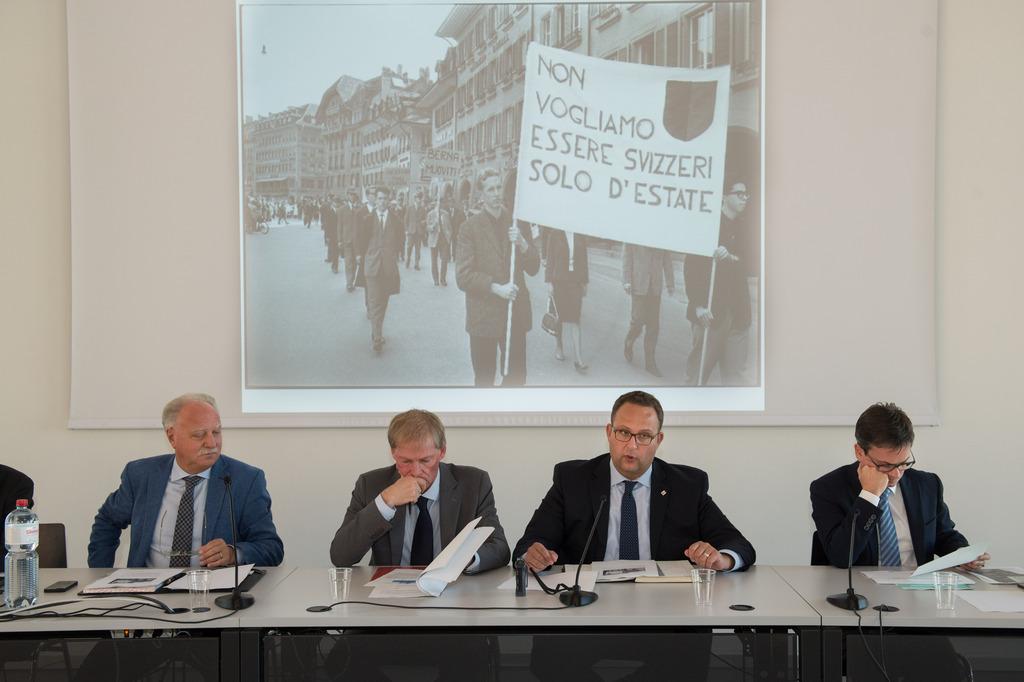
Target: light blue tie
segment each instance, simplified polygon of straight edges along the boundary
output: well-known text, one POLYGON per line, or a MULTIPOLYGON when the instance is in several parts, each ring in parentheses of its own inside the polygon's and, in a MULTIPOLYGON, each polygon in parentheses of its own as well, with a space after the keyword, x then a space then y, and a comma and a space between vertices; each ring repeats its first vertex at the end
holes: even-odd
POLYGON ((896 531, 889 504, 889 499, 892 493, 891 489, 887 487, 881 494, 879 506, 879 566, 901 566, 901 561, 899 547, 896 531))

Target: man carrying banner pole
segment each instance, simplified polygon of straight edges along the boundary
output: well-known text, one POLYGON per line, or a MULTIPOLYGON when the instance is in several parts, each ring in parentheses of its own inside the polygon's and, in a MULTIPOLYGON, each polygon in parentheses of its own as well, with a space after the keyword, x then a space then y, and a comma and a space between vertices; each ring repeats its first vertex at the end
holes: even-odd
POLYGON ((457 285, 466 295, 466 330, 470 337, 470 347, 475 387, 495 386, 495 374, 499 352, 503 361, 503 386, 523 386, 526 378, 526 357, 525 338, 532 325, 532 315, 525 274, 534 275, 539 271, 540 259, 530 231, 517 226, 502 201, 503 182, 497 170, 487 169, 481 175, 477 183, 483 199, 483 210, 468 219, 459 231, 456 264, 457 285))
POLYGON ((750 296, 747 281, 748 261, 755 256, 746 245, 751 236, 746 234, 747 226, 740 218, 748 203, 749 195, 745 181, 731 180, 726 183, 726 191, 722 204, 718 246, 710 258, 688 254, 684 261, 684 277, 688 301, 687 317, 691 324, 693 343, 687 362, 687 380, 690 385, 705 385, 715 366, 719 366, 722 385, 739 385, 743 384, 749 332, 752 316, 750 296))

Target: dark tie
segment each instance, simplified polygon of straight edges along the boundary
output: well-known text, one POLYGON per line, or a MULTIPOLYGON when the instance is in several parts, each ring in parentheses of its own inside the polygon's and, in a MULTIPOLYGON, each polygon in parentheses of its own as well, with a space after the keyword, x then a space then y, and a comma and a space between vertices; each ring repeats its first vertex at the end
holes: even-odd
POLYGON ((185 477, 185 489, 179 504, 175 529, 171 547, 172 555, 169 563, 169 567, 188 567, 191 562, 191 556, 194 522, 194 489, 202 478, 194 475, 185 477))
POLYGON ((417 566, 428 566, 434 558, 433 537, 433 527, 428 508, 429 499, 422 496, 415 502, 419 510, 418 516, 414 530, 410 558, 410 565, 417 566))
POLYGON ((889 504, 889 499, 892 493, 891 488, 886 488, 880 497, 879 510, 879 566, 901 566, 901 560, 897 535, 889 504))
POLYGON ((638 537, 638 529, 636 503, 633 494, 633 489, 637 485, 637 481, 625 481, 620 510, 619 560, 639 560, 638 537))

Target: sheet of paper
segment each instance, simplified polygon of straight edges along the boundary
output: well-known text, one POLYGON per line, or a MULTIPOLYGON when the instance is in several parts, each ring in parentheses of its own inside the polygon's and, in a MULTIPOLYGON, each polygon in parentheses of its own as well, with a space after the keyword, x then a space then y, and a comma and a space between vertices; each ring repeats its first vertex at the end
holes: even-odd
POLYGON ((958 593, 957 598, 967 602, 980 611, 999 613, 1019 613, 1024 612, 1024 591, 1016 588, 1009 588, 1005 589, 993 589, 981 591, 974 591, 967 593, 958 593))
POLYGON ((636 579, 636 583, 688 583, 692 582, 691 571, 694 567, 689 561, 683 560, 678 561, 662 561, 656 562, 661 575, 655 576, 641 576, 636 579))
POLYGON ((415 584, 416 580, 423 571, 419 569, 403 568, 395 568, 364 584, 365 587, 375 587, 379 585, 396 584, 406 584, 411 583, 415 584))
POLYGON ((944 556, 936 558, 932 561, 920 566, 914 571, 913 575, 917 576, 954 567, 972 561, 987 551, 987 543, 982 543, 960 548, 944 556))
MULTIPOLYGON (((224 567, 211 570, 210 583, 209 588, 211 591, 220 590, 230 590, 234 588, 234 567, 224 567)), ((188 575, 186 575, 167 585, 167 589, 189 591, 189 586, 188 575)), ((249 575, 255 564, 248 564, 238 566, 238 579, 240 584, 249 575)))
MULTIPOLYGON (((881 571, 861 571, 862 574, 878 584, 889 585, 933 587, 933 578, 930 574, 917 576, 915 572, 908 570, 883 570, 881 571)), ((957 585, 971 585, 976 581, 966 576, 958 574, 957 585)))
POLYGON ((1009 584, 1024 583, 1024 568, 1017 566, 1009 567, 991 567, 968 571, 971 575, 979 578, 982 582, 990 584, 1009 584))
POLYGON ((432 596, 439 596, 448 585, 458 579, 477 551, 492 533, 494 529, 490 527, 476 527, 483 517, 478 517, 466 525, 459 533, 435 558, 420 575, 417 581, 420 590, 432 596))
MULTIPOLYGON (((548 587, 554 589, 559 583, 571 586, 575 580, 575 565, 569 570, 553 570, 540 573, 541 578, 548 587)), ((585 566, 580 573, 580 585, 582 591, 593 591, 598 575, 585 566)), ((498 590, 515 590, 515 580, 514 576, 498 585, 498 590)), ((528 591, 543 591, 532 574, 529 574, 528 591)))
POLYGON ((182 572, 182 568, 125 568, 114 571, 110 574, 86 586, 82 591, 87 594, 128 592, 149 593, 154 592, 168 580, 182 572))
POLYGON ((620 560, 618 561, 596 561, 591 564, 592 569, 597 575, 597 582, 616 582, 633 580, 642 576, 659 576, 657 561, 649 560, 644 561, 620 560))
POLYGON ((373 587, 369 595, 370 599, 379 598, 387 599, 392 598, 399 598, 422 597, 426 596, 418 586, 416 581, 423 571, 416 569, 396 569, 367 583, 366 586, 373 587))

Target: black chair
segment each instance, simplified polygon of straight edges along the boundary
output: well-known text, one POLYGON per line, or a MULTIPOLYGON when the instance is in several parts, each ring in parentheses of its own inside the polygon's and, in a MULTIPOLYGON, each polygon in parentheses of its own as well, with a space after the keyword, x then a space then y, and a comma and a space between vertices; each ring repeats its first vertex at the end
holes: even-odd
POLYGON ((37 550, 39 558, 39 568, 67 568, 66 539, 64 523, 41 523, 39 529, 39 545, 37 550))
POLYGON ((812 535, 811 556, 811 566, 826 566, 831 565, 826 552, 817 531, 814 531, 812 535))

